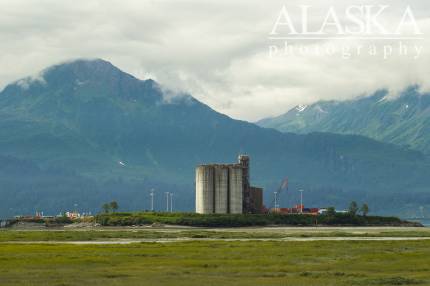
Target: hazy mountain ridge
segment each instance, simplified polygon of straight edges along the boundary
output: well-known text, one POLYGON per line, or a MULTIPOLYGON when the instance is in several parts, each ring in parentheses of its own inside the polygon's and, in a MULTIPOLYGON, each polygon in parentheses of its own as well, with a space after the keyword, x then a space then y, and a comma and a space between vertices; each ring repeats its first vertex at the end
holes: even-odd
MULTIPOLYGON (((307 190, 306 204, 345 206, 350 199, 360 199, 368 201, 373 209, 392 212, 408 201, 412 207, 417 204, 430 205, 430 194, 427 189, 430 160, 421 153, 403 149, 393 145, 380 143, 364 137, 318 133, 299 135, 262 128, 250 123, 232 119, 215 111, 188 95, 166 98, 162 87, 152 80, 139 80, 119 70, 109 63, 101 60, 79 60, 48 68, 36 79, 16 82, 6 87, 0 94, 0 163, 9 164, 11 169, 0 169, 0 210, 3 215, 29 212, 36 209, 48 212, 56 212, 77 204, 84 210, 97 211, 101 203, 116 198, 124 209, 143 209, 149 207, 148 191, 154 187, 157 192, 157 208, 162 209, 164 191, 175 191, 175 208, 193 211, 194 203, 194 169, 197 164, 212 162, 233 162, 241 152, 251 155, 252 183, 266 187, 266 202, 271 201, 272 192, 286 175, 290 180, 291 192, 299 187, 307 190), (391 201, 384 210, 378 206, 381 201, 391 201), (26 164, 31 165, 30 175, 20 170, 29 168, 26 164)), ((284 204, 294 204, 299 196, 295 193, 286 193, 282 198, 284 204)))
POLYGON ((430 154, 430 94, 420 92, 418 87, 410 87, 404 91, 397 97, 389 97, 387 91, 379 91, 371 96, 344 101, 323 101, 307 106, 305 110, 300 111, 295 108, 280 116, 261 120, 257 124, 264 127, 273 128, 285 132, 294 132, 303 134, 313 132, 330 132, 342 134, 356 134, 391 143, 412 148, 430 154))

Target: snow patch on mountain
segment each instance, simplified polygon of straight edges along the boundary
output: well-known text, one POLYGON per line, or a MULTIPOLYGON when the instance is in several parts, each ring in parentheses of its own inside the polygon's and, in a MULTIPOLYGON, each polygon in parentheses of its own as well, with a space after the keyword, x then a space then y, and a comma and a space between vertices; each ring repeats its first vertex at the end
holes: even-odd
POLYGON ((383 97, 376 102, 379 103, 384 102, 388 100, 388 96, 385 96, 383 97))
POLYGON ((87 81, 81 81, 78 79, 75 81, 76 85, 81 86, 86 84, 90 81, 85 80, 87 81))
POLYGON ((299 105, 294 108, 299 112, 301 112, 305 111, 308 106, 306 105, 299 105))

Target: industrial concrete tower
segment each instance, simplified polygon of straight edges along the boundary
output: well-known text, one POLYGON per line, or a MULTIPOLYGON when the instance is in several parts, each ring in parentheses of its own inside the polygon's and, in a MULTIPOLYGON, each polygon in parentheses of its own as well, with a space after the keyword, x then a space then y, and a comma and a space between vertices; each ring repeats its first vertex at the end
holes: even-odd
POLYGON ((224 214, 229 213, 233 214, 246 213, 253 213, 261 211, 261 207, 255 206, 255 202, 262 204, 262 189, 258 188, 254 188, 250 186, 249 173, 249 156, 244 155, 240 155, 236 164, 217 164, 201 165, 196 168, 196 212, 204 214, 215 213, 224 214), (258 200, 253 199, 253 194, 257 194, 258 200))

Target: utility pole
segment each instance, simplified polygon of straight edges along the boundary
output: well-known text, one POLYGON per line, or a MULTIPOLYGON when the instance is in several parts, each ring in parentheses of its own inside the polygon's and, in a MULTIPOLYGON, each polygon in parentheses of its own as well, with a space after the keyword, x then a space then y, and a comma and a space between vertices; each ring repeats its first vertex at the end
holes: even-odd
POLYGON ((166 196, 166 212, 169 212, 169 195, 170 193, 169 192, 165 192, 166 196))
POLYGON ((173 212, 173 193, 170 193, 170 212, 173 212))
POLYGON ((299 189, 300 195, 301 193, 300 207, 301 211, 300 211, 302 215, 303 213, 303 191, 305 191, 301 189, 300 191, 299 189))
POLYGON ((151 189, 150 193, 151 199, 151 210, 153 213, 154 209, 154 189, 151 189))
POLYGON ((277 196, 278 192, 276 190, 274 193, 275 199, 274 208, 275 206, 275 211, 278 211, 279 206, 278 203, 278 197, 277 196))

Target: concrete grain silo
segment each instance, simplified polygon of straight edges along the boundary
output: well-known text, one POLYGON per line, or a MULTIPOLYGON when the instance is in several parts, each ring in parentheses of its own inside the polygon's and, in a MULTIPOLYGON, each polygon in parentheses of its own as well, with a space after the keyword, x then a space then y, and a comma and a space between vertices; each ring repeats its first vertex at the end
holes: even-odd
POLYGON ((213 213, 222 214, 229 214, 254 213, 262 208, 254 206, 255 202, 259 205, 261 200, 260 193, 256 191, 251 194, 251 189, 249 177, 249 157, 245 155, 241 155, 238 159, 238 163, 232 164, 219 164, 201 165, 196 168, 196 213, 209 214, 213 213))
POLYGON ((241 214, 243 210, 243 181, 242 183, 243 170, 240 165, 234 165, 229 167, 229 213, 236 214, 241 214))
POLYGON ((196 212, 204 214, 205 213, 214 213, 214 168, 209 165, 204 165, 196 167, 196 212))
POLYGON ((222 165, 217 165, 213 167, 215 171, 214 174, 215 185, 214 192, 214 198, 215 202, 214 207, 214 213, 224 214, 229 212, 229 207, 228 203, 229 197, 229 170, 228 166, 222 165))

